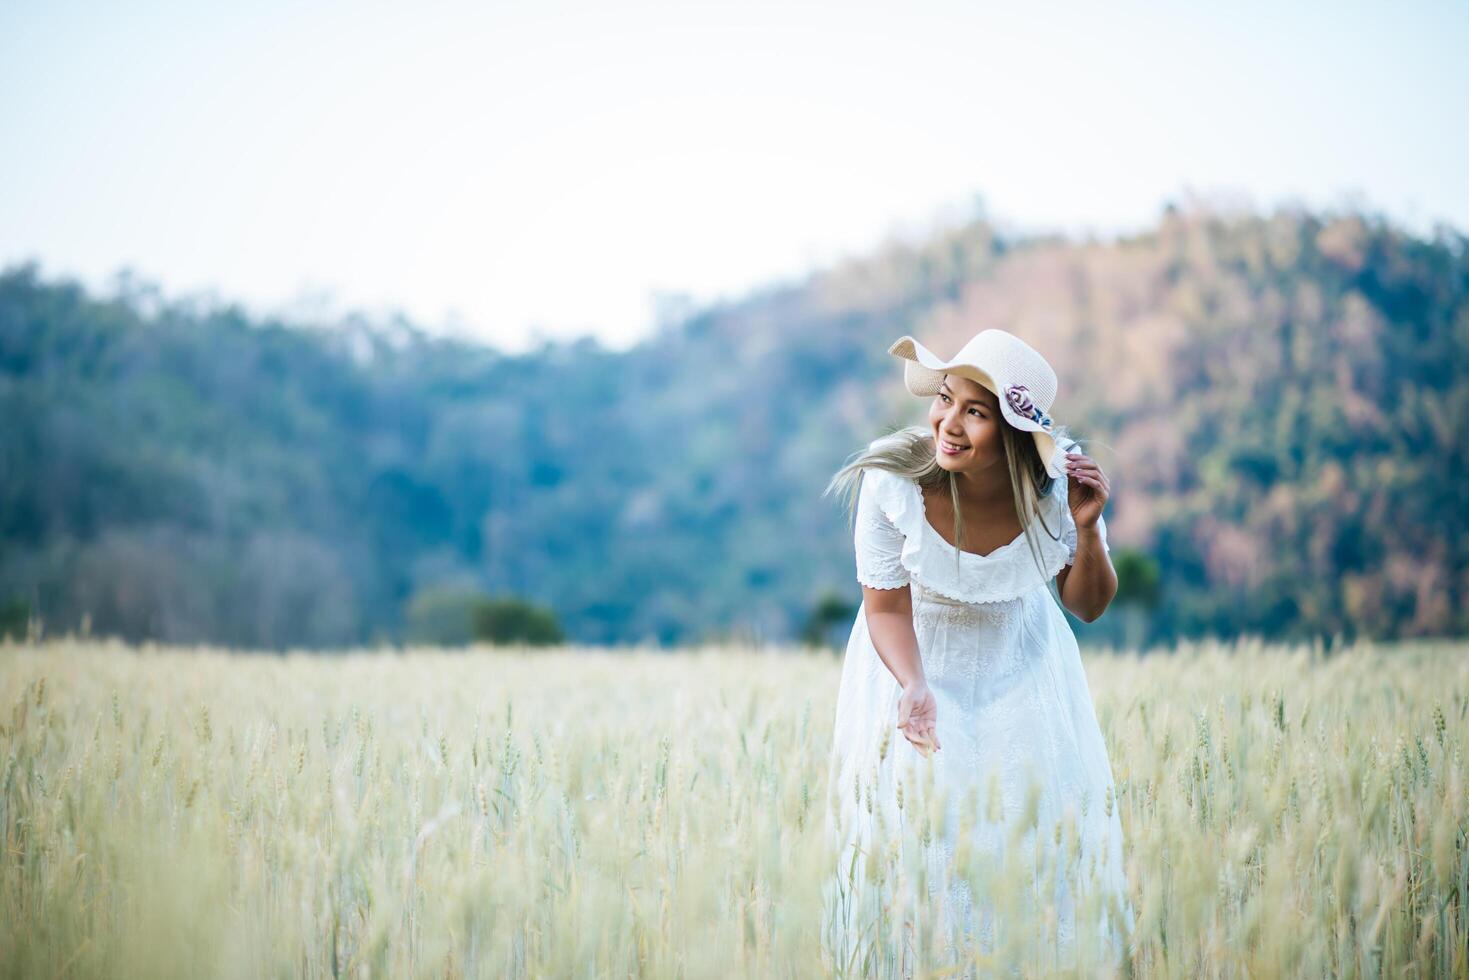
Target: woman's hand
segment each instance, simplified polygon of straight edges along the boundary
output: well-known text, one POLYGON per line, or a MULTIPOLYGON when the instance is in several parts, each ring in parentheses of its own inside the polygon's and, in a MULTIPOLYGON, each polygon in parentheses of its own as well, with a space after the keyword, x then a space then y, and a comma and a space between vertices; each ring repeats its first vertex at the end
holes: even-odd
POLYGON ((1105 474, 1091 457, 1078 451, 1067 452, 1066 468, 1069 480, 1068 491, 1069 505, 1074 522, 1079 527, 1095 527, 1110 493, 1110 484, 1105 474))
POLYGON ((935 697, 924 679, 919 678, 911 682, 903 690, 898 703, 898 727, 909 741, 926 754, 932 750, 941 748, 935 732, 937 707, 935 697))

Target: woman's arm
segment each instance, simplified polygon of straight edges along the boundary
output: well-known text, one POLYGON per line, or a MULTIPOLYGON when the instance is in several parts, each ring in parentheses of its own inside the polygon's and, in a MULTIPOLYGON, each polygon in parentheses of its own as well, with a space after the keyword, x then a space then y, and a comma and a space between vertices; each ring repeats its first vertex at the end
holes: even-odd
POLYGON ((900 560, 906 538, 879 504, 879 497, 893 486, 893 477, 880 469, 865 473, 859 495, 854 536, 857 576, 862 587, 869 638, 879 657, 901 686, 897 726, 909 741, 925 753, 940 746, 935 735, 936 701, 925 680, 913 621, 912 598, 908 572, 900 560))
POLYGON ((942 747, 936 732, 936 700, 926 681, 913 622, 911 588, 876 589, 863 585, 864 605, 870 639, 879 657, 899 683, 902 692, 898 704, 898 727, 907 739, 926 754, 942 747))
POLYGON ((1088 455, 1074 449, 1066 454, 1067 496, 1070 518, 1075 527, 1077 542, 1073 563, 1057 574, 1057 585, 1063 606, 1085 622, 1092 622, 1101 616, 1117 593, 1117 577, 1103 542, 1099 525, 1103 508, 1110 495, 1110 480, 1098 464, 1088 455))
POLYGON ((862 589, 869 633, 880 658, 901 686, 905 688, 914 680, 924 680, 924 675, 913 620, 911 588, 907 585, 894 589, 876 589, 863 585, 862 589))
POLYGON ((1092 622, 1101 616, 1116 595, 1119 583, 1097 526, 1085 527, 1077 526, 1077 550, 1073 564, 1063 568, 1057 576, 1057 583, 1063 606, 1085 622, 1092 622))

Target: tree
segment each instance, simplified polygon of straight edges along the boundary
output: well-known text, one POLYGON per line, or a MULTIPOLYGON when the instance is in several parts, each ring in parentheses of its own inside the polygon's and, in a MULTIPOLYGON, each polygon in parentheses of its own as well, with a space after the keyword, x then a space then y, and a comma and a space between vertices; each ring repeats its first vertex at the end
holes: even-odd
POLYGON ((405 609, 406 637, 410 642, 436 646, 463 646, 475 640, 475 618, 478 608, 489 598, 474 588, 446 586, 432 586, 415 593, 405 609))
POLYGON ((1127 647, 1137 649, 1151 637, 1148 621, 1149 612, 1158 606, 1161 595, 1161 580, 1158 562, 1143 552, 1134 549, 1120 548, 1115 552, 1113 562, 1118 580, 1118 590, 1114 600, 1122 610, 1124 623, 1124 642, 1127 647))
POLYGON ((837 642, 831 633, 834 627, 850 626, 857 609, 850 602, 834 592, 827 592, 821 596, 812 610, 801 633, 802 643, 813 646, 836 646, 837 642))
POLYGON ((494 643, 521 643, 531 645, 553 645, 565 642, 565 637, 553 611, 514 597, 496 597, 483 599, 475 605, 473 612, 473 632, 476 640, 494 643))
POLYGON ((12 638, 18 640, 26 640, 30 618, 30 606, 22 597, 11 597, 0 603, 0 639, 12 638))

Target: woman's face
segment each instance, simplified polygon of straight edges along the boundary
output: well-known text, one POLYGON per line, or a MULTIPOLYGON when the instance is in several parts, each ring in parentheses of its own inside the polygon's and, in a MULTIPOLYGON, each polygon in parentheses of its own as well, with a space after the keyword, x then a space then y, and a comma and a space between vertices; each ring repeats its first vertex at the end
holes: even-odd
POLYGON ((929 412, 929 420, 935 441, 936 458, 943 469, 957 473, 977 473, 997 464, 1004 465, 1004 451, 1000 426, 1007 424, 1001 415, 997 396, 973 380, 954 374, 948 374, 932 403, 929 412), (960 447, 958 452, 950 452, 952 447, 960 447))

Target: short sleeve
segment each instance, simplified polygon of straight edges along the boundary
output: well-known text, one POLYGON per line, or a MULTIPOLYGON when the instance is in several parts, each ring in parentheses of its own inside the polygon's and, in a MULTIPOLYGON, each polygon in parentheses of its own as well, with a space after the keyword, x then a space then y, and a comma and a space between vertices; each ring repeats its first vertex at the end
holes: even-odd
MULTIPOLYGON (((1061 503, 1062 539, 1068 549, 1067 566, 1074 563, 1078 542, 1078 532, 1071 513, 1068 500, 1066 496, 1069 492, 1069 480, 1063 476, 1056 481, 1061 485, 1057 495, 1061 503)), ((1107 540, 1105 517, 1099 514, 1097 526, 1104 550, 1110 555, 1110 547, 1107 540)))
POLYGON ((905 540, 903 534, 882 509, 881 502, 885 486, 884 480, 893 478, 884 471, 868 468, 863 473, 855 518, 854 541, 857 580, 863 585, 878 589, 897 589, 909 584, 909 573, 899 560, 905 540))

